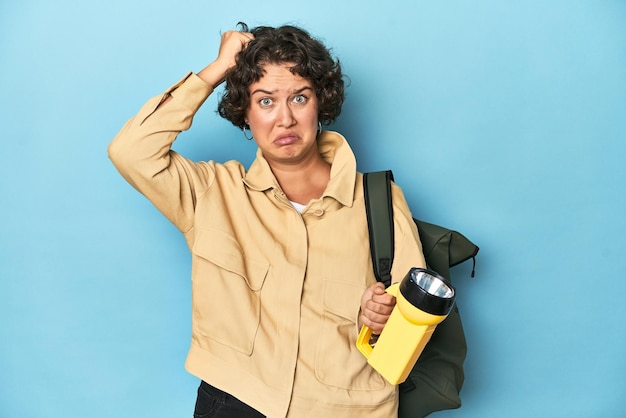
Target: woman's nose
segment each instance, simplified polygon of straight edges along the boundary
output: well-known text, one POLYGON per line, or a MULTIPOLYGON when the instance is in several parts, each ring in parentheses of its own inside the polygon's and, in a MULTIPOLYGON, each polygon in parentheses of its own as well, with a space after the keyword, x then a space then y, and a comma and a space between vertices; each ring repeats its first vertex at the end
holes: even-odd
POLYGON ((278 122, 280 126, 285 126, 287 127, 295 124, 295 119, 293 111, 288 104, 283 104, 280 108, 278 114, 278 122))

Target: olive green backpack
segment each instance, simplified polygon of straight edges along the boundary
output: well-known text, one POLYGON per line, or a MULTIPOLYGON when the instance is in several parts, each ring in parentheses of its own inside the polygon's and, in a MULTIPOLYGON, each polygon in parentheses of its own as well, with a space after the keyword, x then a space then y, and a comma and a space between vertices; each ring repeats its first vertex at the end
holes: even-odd
MULTIPOLYGON (((464 381, 464 372, 463 365, 467 351, 466 341, 458 309, 456 305, 445 320, 439 324, 406 381, 400 384, 399 418, 421 418, 435 411, 460 408, 461 402, 459 394, 464 381)), ((364 173, 364 189, 370 239, 370 245, 374 270, 377 280, 389 286, 391 282, 390 274, 394 251, 393 241, 393 214, 391 198, 391 183, 393 176, 391 171, 364 173)), ((417 226, 424 254, 428 267, 450 280, 450 267, 454 266, 470 259, 474 260, 479 248, 461 234, 446 228, 414 219, 417 226)), ((474 277, 474 268, 470 276, 474 277)))

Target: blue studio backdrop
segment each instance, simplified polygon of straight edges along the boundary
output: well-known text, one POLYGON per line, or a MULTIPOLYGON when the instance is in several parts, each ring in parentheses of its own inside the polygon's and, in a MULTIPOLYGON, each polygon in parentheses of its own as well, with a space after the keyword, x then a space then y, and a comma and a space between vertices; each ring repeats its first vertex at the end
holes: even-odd
MULTIPOLYGON (((439 417, 624 417, 626 361, 624 238, 626 234, 626 1, 618 0, 495 1, 295 1, 125 0, 93 1, 0 1, 0 125, 2 129, 0 267, 0 416, 11 418, 191 417, 198 380, 183 369, 190 338, 190 255, 179 232, 119 176, 106 156, 106 147, 121 126, 150 97, 163 91, 190 70, 197 71, 216 57, 221 32, 234 28, 239 20, 255 25, 298 24, 324 40, 340 59, 351 82, 343 112, 333 129, 343 132, 354 148, 361 172, 392 168, 417 218, 459 230, 480 246, 475 279, 470 279, 471 262, 452 269, 469 344, 462 409, 434 414, 439 417)), ((199 111, 191 131, 182 134, 174 149, 194 159, 252 161, 256 146, 216 114, 216 94, 199 111)))

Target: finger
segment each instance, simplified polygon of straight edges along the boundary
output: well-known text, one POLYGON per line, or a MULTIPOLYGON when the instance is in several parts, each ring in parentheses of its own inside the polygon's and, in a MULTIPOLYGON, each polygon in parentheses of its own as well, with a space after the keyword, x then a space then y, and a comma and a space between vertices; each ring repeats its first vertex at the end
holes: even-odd
POLYGON ((365 312, 367 313, 371 312, 372 314, 381 315, 386 315, 386 316, 390 315, 395 305, 390 305, 378 303, 372 301, 368 301, 365 305, 365 312))
POLYGON ((372 288, 373 293, 378 294, 385 294, 386 292, 384 284, 380 282, 378 282, 373 285, 372 284, 371 290, 372 288))
POLYGON ((390 316, 393 310, 393 307, 385 307, 385 305, 380 305, 373 309, 366 309, 363 313, 369 318, 373 321, 380 323, 386 322, 386 318, 390 316))
POLYGON ((361 321, 364 325, 368 326, 373 332, 373 333, 378 334, 382 331, 385 326, 387 322, 388 318, 387 316, 381 316, 369 317, 366 315, 364 315, 361 321))
POLYGON ((242 45, 242 49, 245 49, 249 43, 251 41, 254 39, 254 35, 253 35, 250 33, 244 33, 240 32, 239 35, 239 39, 242 45))
POLYGON ((371 299, 373 302, 381 304, 394 306, 396 302, 395 298, 394 296, 386 292, 382 294, 373 294, 372 298, 371 299))
POLYGON ((366 315, 362 314, 360 318, 360 322, 365 326, 366 326, 371 329, 374 334, 378 334, 383 331, 382 330, 384 327, 384 323, 381 323, 374 321, 366 315))
POLYGON ((368 320, 374 324, 383 325, 386 323, 389 318, 389 314, 380 313, 372 312, 365 312, 364 315, 368 320))

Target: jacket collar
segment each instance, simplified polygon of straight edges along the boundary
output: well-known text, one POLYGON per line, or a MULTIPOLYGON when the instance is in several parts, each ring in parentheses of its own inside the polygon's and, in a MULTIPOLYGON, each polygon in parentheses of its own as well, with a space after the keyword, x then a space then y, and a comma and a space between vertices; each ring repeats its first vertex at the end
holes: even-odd
MULTIPOLYGON (((322 131, 317 140, 320 153, 323 159, 331 165, 331 178, 322 197, 332 197, 345 206, 352 206, 356 177, 356 159, 350 147, 345 139, 341 134, 331 131, 322 131)), ((271 189, 280 189, 278 182, 272 172, 268 162, 263 156, 259 148, 255 159, 243 179, 244 183, 251 189, 257 191, 263 191, 271 189)))

